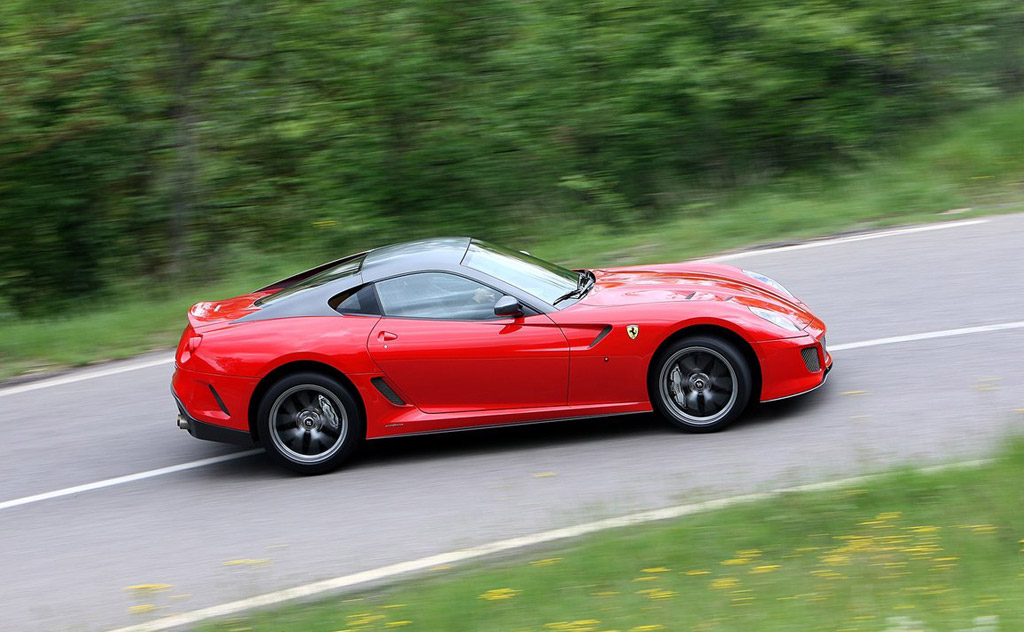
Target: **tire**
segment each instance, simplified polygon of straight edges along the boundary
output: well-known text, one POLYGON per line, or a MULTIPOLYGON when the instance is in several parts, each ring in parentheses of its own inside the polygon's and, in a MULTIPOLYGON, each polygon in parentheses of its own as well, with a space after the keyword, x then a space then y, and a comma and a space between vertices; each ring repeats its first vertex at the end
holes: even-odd
POLYGON ((322 474, 335 470, 350 458, 365 435, 365 426, 361 410, 349 389, 331 378, 319 373, 299 373, 284 377, 269 388, 260 401, 257 414, 258 431, 267 453, 273 461, 295 472, 306 475, 322 474))
POLYGON ((703 433, 721 430, 740 417, 750 401, 753 385, 751 368, 741 352, 731 342, 712 336, 694 336, 681 339, 673 343, 659 353, 652 364, 648 386, 652 405, 658 413, 676 427, 689 432, 703 433))

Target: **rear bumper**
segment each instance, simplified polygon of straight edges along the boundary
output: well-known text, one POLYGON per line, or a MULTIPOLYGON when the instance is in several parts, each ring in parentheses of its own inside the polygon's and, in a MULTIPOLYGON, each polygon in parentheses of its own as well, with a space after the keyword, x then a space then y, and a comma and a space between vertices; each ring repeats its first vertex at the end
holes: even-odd
POLYGON ((255 384, 256 379, 206 374, 177 367, 172 379, 171 390, 179 412, 179 426, 185 428, 196 438, 240 445, 252 445, 248 422, 248 402, 255 384))
POLYGON ((824 385, 833 362, 824 345, 824 332, 819 336, 806 335, 795 338, 756 343, 753 346, 761 366, 762 382, 760 401, 765 402, 788 398, 810 392, 824 385))
POLYGON ((225 427, 200 421, 190 416, 172 390, 179 412, 178 423, 179 427, 183 427, 194 437, 198 439, 251 447, 254 443, 249 432, 225 427))

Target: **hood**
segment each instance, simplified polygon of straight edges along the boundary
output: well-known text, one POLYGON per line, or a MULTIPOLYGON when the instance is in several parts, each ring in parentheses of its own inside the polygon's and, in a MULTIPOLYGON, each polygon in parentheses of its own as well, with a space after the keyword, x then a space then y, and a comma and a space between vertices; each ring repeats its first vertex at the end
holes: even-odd
POLYGON ((702 301, 732 301, 742 305, 769 309, 785 314, 802 329, 811 323, 814 317, 799 299, 780 293, 773 288, 744 275, 739 268, 718 264, 681 263, 656 265, 598 269, 593 271, 596 278, 595 286, 580 303, 593 307, 608 307, 632 304, 702 301))

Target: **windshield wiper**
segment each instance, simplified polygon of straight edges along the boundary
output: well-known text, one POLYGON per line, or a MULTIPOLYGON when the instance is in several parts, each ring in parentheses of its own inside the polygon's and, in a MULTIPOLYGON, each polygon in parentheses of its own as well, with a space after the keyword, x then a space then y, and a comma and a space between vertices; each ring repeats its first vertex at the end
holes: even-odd
POLYGON ((572 298, 580 298, 586 294, 593 286, 596 281, 594 274, 588 270, 582 270, 577 280, 577 288, 562 295, 555 300, 551 305, 556 305, 560 302, 572 298))

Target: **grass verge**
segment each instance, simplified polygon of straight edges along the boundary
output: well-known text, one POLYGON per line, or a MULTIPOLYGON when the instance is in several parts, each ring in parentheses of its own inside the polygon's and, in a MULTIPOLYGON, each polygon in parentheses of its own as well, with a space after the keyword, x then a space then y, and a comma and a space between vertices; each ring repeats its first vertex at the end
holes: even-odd
POLYGON ((795 494, 671 521, 609 531, 523 559, 480 564, 462 569, 439 568, 426 576, 383 589, 256 613, 204 626, 200 631, 305 632, 416 630, 432 632, 630 632, 677 631, 760 632, 804 630, 902 632, 992 632, 1024 629, 1024 492, 1019 485, 1024 472, 1024 441, 1016 440, 989 466, 927 473, 900 471, 851 488, 795 494))
MULTIPOLYGON (((1024 99, 1017 99, 959 115, 930 129, 907 136, 900 147, 866 160, 864 168, 829 177, 800 177, 707 197, 698 203, 685 204, 671 216, 623 227, 561 225, 545 233, 559 236, 527 243, 510 235, 508 244, 576 267, 679 260, 754 243, 811 237, 849 229, 967 217, 975 214, 1024 210, 1024 99), (956 216, 939 215, 944 210, 974 208, 956 216)), ((165 288, 160 298, 139 299, 153 292, 125 290, 118 294, 127 298, 87 306, 72 316, 51 320, 21 321, 0 319, 0 380, 24 373, 118 358, 173 345, 185 323, 185 309, 195 301, 236 295, 315 263, 311 261, 291 263, 262 256, 259 261, 239 261, 239 274, 206 287, 185 289, 165 288)))

